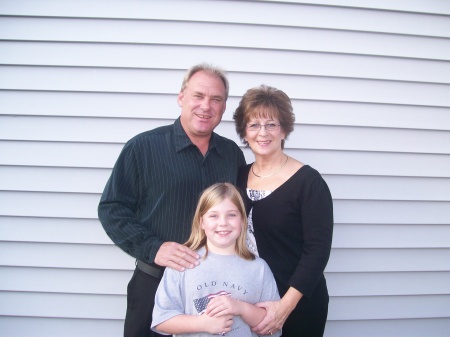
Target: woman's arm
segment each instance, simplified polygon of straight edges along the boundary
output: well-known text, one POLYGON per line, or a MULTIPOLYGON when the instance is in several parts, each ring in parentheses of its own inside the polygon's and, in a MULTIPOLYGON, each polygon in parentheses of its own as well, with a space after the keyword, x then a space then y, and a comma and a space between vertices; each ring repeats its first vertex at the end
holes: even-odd
POLYGON ((303 296, 301 292, 296 289, 292 287, 290 287, 284 296, 280 300, 280 304, 283 309, 284 307, 286 311, 290 311, 286 317, 293 311, 303 296))
POLYGON ((197 333, 204 332, 212 334, 220 334, 223 332, 229 332, 233 323, 232 319, 233 315, 226 315, 218 317, 212 317, 205 314, 201 315, 191 315, 181 314, 173 317, 161 323, 155 327, 156 331, 171 334, 176 334, 197 333))
POLYGON ((256 326, 252 330, 258 334, 263 335, 267 335, 275 332, 281 329, 284 323, 294 309, 297 305, 300 300, 303 296, 301 292, 291 287, 282 298, 278 301, 268 301, 255 304, 260 307, 265 309, 267 313, 263 320, 256 326))

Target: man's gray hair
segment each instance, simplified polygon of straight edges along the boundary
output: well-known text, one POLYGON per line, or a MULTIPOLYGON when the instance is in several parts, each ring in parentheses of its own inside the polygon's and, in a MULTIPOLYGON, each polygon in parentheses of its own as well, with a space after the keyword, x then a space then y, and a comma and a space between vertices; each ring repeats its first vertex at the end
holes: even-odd
POLYGON ((220 78, 224 85, 225 89, 225 100, 229 99, 228 98, 229 92, 229 83, 224 70, 220 68, 207 63, 203 63, 192 66, 187 72, 184 77, 181 88, 181 93, 185 90, 189 81, 194 74, 200 71, 203 71, 215 75, 220 78))

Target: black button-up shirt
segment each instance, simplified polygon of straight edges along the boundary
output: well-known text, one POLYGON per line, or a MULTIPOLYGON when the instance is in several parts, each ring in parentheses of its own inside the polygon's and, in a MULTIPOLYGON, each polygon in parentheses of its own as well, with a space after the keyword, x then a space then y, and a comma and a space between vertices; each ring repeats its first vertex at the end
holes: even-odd
POLYGON ((217 182, 230 182, 235 184, 239 167, 246 164, 242 151, 233 141, 213 133, 210 141, 209 148, 204 157, 200 151, 191 141, 183 129, 178 118, 173 125, 164 126, 140 134, 131 139, 124 147, 115 165, 102 195, 98 209, 99 218, 106 232, 115 244, 132 256, 147 263, 152 263, 162 243, 168 241, 185 242, 190 234, 193 216, 199 196, 204 189, 217 182))

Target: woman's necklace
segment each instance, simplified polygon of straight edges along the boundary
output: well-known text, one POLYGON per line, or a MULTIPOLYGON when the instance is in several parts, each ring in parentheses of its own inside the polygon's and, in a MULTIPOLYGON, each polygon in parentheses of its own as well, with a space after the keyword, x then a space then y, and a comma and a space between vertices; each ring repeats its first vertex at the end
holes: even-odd
POLYGON ((290 157, 286 155, 286 160, 282 166, 277 170, 274 172, 268 175, 264 175, 264 176, 256 174, 254 171, 253 166, 253 164, 252 163, 251 169, 253 174, 257 177, 262 178, 266 178, 274 175, 283 169, 283 168, 286 164, 289 158, 290 157))

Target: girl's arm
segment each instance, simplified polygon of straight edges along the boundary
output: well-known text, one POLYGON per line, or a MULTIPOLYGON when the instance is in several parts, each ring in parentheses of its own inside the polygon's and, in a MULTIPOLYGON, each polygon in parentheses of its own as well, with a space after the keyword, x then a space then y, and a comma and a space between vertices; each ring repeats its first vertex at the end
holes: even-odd
POLYGON ((155 327, 157 331, 169 334, 175 334, 198 333, 203 332, 213 334, 220 334, 223 332, 229 332, 233 323, 231 314, 218 317, 212 317, 205 314, 201 315, 190 315, 182 314, 173 317, 161 323, 155 327))
POLYGON ((214 317, 222 317, 222 315, 232 315, 241 316, 245 323, 252 327, 256 326, 258 324, 262 321, 266 314, 266 310, 264 308, 245 302, 234 299, 228 296, 219 296, 212 299, 208 304, 205 314, 206 315, 214 317))

